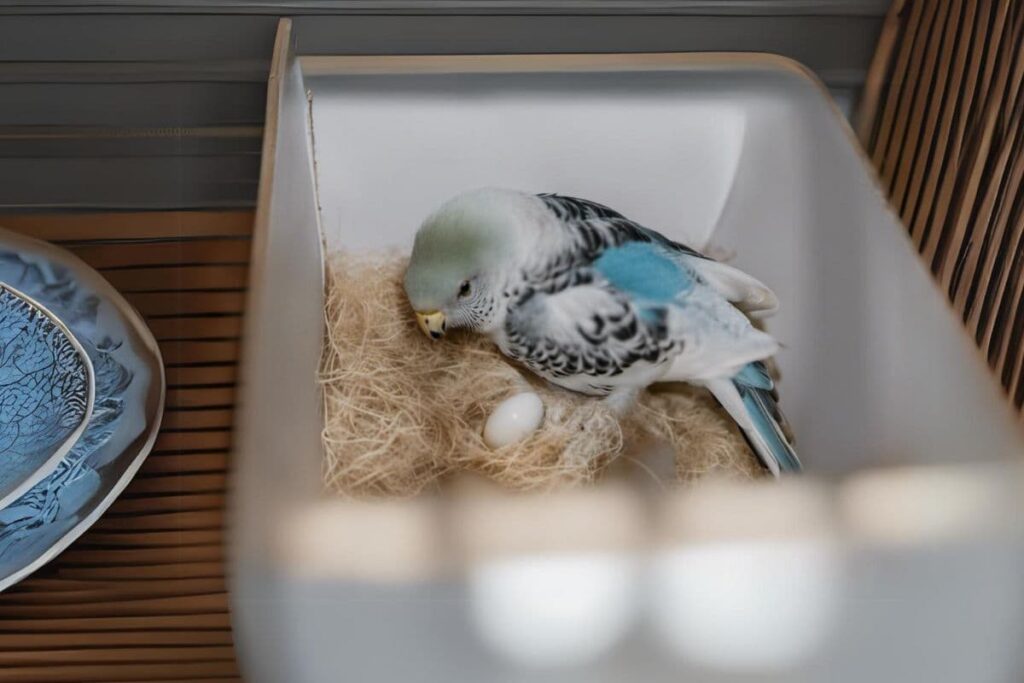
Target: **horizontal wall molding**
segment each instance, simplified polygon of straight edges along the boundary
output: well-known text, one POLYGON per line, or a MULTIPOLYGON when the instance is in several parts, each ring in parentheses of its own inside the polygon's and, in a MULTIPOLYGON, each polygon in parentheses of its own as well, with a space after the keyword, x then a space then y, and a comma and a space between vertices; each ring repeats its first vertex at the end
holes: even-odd
POLYGON ((890 0, 295 0, 255 2, 250 0, 224 0, 214 1, 188 0, 149 2, 138 0, 85 0, 78 2, 50 0, 0 0, 0 13, 101 13, 105 12, 162 13, 229 13, 286 15, 305 14, 418 14, 422 13, 575 14, 693 14, 756 15, 829 14, 883 16, 890 0))
POLYGON ((0 127, 0 158, 55 158, 59 159, 121 157, 261 155, 262 126, 231 126, 192 128, 101 128, 53 126, 0 127))
POLYGON ((15 83, 52 83, 56 84, 83 83, 162 83, 185 82, 245 82, 265 84, 269 70, 269 59, 225 60, 129 61, 14 61, 0 62, 0 84, 15 83))

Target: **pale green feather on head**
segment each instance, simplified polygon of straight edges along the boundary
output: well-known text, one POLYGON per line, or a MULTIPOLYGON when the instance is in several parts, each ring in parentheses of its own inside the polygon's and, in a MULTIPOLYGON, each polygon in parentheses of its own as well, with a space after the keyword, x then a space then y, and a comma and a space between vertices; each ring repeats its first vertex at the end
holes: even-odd
POLYGON ((443 310, 457 300, 461 289, 466 282, 492 273, 500 267, 515 228, 509 224, 509 215, 502 205, 514 197, 525 197, 522 193, 488 188, 466 192, 448 201, 424 221, 416 236, 409 266, 404 279, 405 291, 414 310, 422 312, 443 310))

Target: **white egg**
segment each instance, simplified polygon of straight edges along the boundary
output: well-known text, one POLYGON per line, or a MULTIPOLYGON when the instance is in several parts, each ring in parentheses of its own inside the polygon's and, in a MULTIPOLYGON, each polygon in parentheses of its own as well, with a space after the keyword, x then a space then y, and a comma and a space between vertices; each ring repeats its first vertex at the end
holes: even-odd
POLYGON ((525 392, 514 395, 498 405, 489 417, 484 427, 483 436, 485 443, 492 448, 497 448, 518 442, 528 436, 540 426, 544 415, 544 404, 535 392, 525 392))

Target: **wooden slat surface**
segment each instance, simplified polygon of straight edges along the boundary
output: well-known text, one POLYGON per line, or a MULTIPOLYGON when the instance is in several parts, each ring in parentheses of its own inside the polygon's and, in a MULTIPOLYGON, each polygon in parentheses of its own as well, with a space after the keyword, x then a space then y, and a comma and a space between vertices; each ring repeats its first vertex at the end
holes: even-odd
POLYGON ((1004 0, 895 0, 889 13, 865 89, 858 124, 859 135, 911 237, 1016 407, 1024 409, 1024 3, 1004 0))
POLYGON ((224 576, 224 513, 236 374, 248 266, 249 240, 253 217, 250 212, 165 212, 70 215, 25 215, 0 217, 0 225, 60 243, 100 270, 147 319, 160 344, 168 373, 167 410, 154 449, 129 487, 94 527, 49 565, 0 596, 0 683, 76 681, 237 681, 224 576))

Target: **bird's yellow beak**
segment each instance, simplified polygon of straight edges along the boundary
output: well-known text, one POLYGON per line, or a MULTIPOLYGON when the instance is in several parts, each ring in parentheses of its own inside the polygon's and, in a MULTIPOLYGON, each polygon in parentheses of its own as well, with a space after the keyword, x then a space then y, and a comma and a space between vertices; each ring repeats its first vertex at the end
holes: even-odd
POLYGON ((438 311, 426 312, 421 312, 417 311, 416 314, 418 324, 423 333, 432 339, 440 339, 446 333, 447 327, 446 318, 443 312, 438 311))

